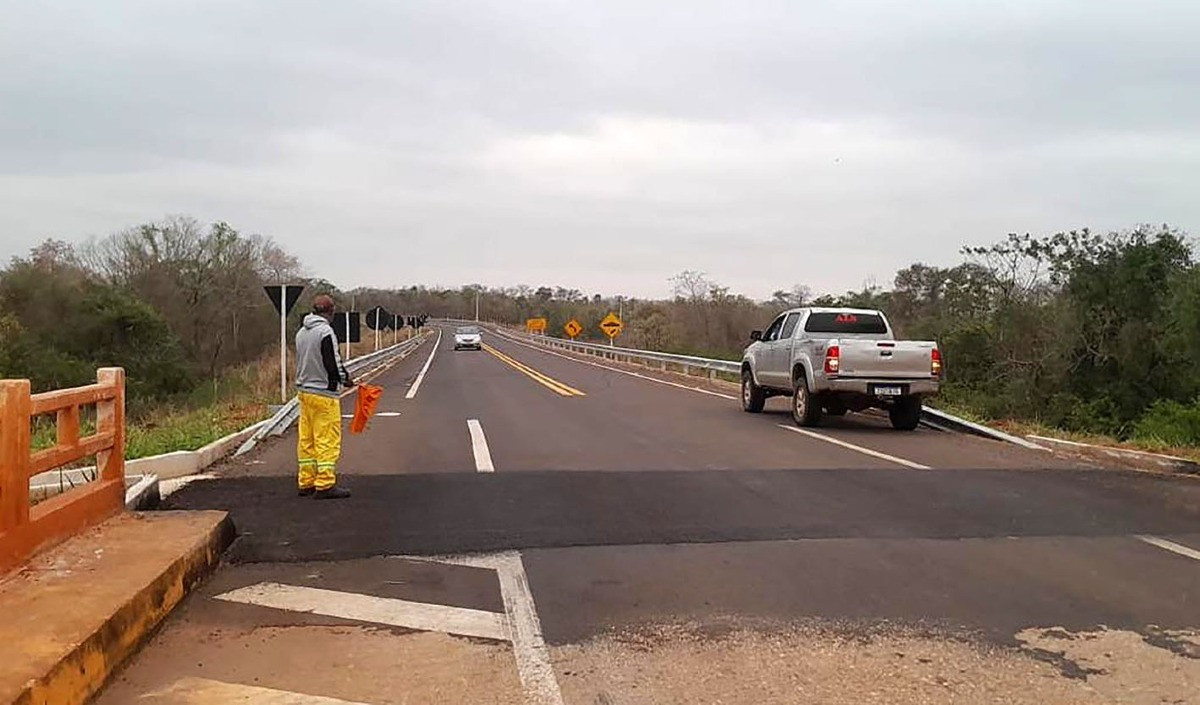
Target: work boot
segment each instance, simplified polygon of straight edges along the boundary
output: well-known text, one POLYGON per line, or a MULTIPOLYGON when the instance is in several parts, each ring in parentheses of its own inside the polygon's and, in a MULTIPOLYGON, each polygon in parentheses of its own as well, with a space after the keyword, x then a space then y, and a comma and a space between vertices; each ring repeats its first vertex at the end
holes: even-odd
POLYGON ((305 488, 299 488, 298 493, 297 493, 299 497, 309 497, 313 495, 316 491, 315 487, 307 487, 305 488))
POLYGON ((323 490, 317 490, 314 494, 314 499, 320 500, 325 499, 343 499, 348 498, 352 495, 348 490, 336 486, 323 490))

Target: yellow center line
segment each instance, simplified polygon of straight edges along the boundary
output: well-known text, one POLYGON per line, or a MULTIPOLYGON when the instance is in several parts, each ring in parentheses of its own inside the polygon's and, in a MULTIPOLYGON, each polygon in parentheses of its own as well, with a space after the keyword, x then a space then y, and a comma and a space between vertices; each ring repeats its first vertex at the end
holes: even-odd
POLYGON ((563 396, 586 396, 585 393, 547 376, 521 363, 491 346, 485 343, 483 347, 485 351, 546 387, 563 396))

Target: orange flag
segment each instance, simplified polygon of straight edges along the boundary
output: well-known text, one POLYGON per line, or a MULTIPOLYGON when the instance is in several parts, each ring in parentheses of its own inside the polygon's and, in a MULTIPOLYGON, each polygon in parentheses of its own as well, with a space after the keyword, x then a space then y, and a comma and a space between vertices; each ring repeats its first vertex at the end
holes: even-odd
POLYGON ((358 384, 354 416, 350 425, 351 434, 360 434, 365 428, 369 419, 374 413, 383 392, 381 387, 365 384, 358 384))

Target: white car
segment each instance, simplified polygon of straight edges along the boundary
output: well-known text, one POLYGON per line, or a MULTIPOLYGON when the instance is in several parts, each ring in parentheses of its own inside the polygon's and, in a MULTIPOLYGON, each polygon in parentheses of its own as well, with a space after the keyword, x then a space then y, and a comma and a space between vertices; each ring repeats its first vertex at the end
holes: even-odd
POLYGON ((464 326, 456 329, 454 341, 454 350, 469 349, 482 350, 482 338, 480 328, 473 326, 464 326))

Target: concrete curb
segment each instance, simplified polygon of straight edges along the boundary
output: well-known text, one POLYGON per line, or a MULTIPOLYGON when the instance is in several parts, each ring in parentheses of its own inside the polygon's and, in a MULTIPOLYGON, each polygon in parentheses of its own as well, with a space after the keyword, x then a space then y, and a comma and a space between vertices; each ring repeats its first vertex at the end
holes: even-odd
POLYGON ((1185 458, 1143 451, 1095 445, 1035 435, 1030 435, 1028 438, 1059 452, 1075 455, 1090 459, 1107 460, 1116 460, 1143 470, 1195 475, 1200 475, 1200 463, 1185 458))
MULTIPOLYGON (((193 451, 183 450, 132 460, 126 462, 126 478, 141 481, 150 476, 155 476, 159 481, 194 475, 200 472, 229 454, 267 421, 262 420, 193 451)), ((31 494, 42 499, 58 494, 61 484, 68 488, 84 484, 92 480, 96 469, 91 466, 62 471, 61 481, 59 471, 52 471, 31 478, 31 494)), ((127 493, 127 505, 133 497, 127 493)), ((145 508, 140 506, 128 508, 145 508)))
POLYGON ((146 510, 156 508, 161 500, 159 486, 159 478, 155 475, 146 475, 139 478, 133 485, 127 488, 125 498, 125 505, 127 510, 132 511, 146 510))
POLYGON ((10 702, 14 705, 82 705, 104 686, 109 677, 132 655, 186 595, 216 568, 223 553, 236 534, 229 516, 221 512, 186 512, 193 515, 213 514, 215 519, 202 537, 146 584, 142 586, 105 619, 95 625, 87 636, 70 647, 45 674, 30 680, 10 702))
POLYGON ((939 429, 970 434, 1016 445, 1027 449, 1045 451, 1049 450, 1044 446, 1026 439, 1006 433, 990 427, 963 419, 931 407, 926 406, 922 407, 922 422, 939 429))

